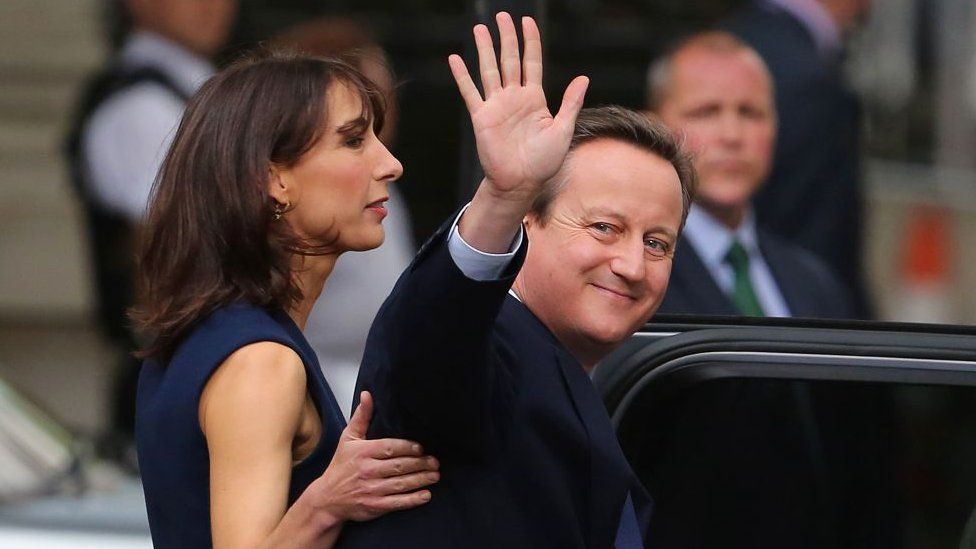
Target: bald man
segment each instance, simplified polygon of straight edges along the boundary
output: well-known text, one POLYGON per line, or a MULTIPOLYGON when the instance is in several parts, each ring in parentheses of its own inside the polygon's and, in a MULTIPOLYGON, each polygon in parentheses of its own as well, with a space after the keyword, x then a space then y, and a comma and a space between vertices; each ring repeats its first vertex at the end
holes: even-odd
POLYGON ((715 32, 694 36, 652 66, 649 72, 649 106, 668 125, 684 135, 693 153, 700 184, 675 261, 669 289, 658 313, 714 314, 787 317, 848 318, 853 314, 844 288, 832 271, 814 255, 757 227, 751 200, 769 175, 777 129, 772 83, 764 62, 751 48, 730 34, 715 32))

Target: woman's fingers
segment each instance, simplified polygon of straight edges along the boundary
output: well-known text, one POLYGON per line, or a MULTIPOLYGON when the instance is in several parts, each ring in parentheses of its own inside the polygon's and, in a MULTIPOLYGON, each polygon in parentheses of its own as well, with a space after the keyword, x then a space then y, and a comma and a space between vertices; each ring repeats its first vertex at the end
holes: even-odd
POLYGON ((386 496, 378 499, 376 504, 372 506, 378 512, 375 516, 380 516, 392 511, 398 511, 417 507, 430 501, 431 495, 430 490, 420 490, 415 492, 386 496))
POLYGON ((540 32, 534 19, 530 17, 522 17, 521 22, 522 23, 524 46, 523 63, 523 69, 524 83, 528 85, 531 84, 542 85, 543 69, 542 44, 540 32))
POLYGON ((439 481, 440 477, 439 473, 435 471, 431 472, 425 471, 383 479, 374 484, 376 496, 383 497, 392 495, 409 493, 431 485, 439 481))
POLYGON ((401 457, 381 460, 377 460, 375 469, 377 478, 387 478, 419 472, 433 472, 439 470, 439 463, 433 456, 424 456, 422 457, 401 457))
POLYGON ((473 30, 479 61, 480 75, 485 99, 490 98, 501 86, 500 74, 497 65, 493 43, 489 30, 485 25, 481 24, 475 26, 473 30))
POLYGON ((387 459, 405 456, 412 456, 416 457, 423 456, 423 449, 420 444, 407 440, 389 438, 391 439, 379 439, 362 441, 363 445, 360 455, 376 459, 387 459))
POLYGON ((514 23, 510 14, 506 12, 500 12, 495 15, 499 32, 500 44, 500 58, 502 86, 521 86, 521 65, 518 39, 514 23))
POLYGON ((360 395, 360 402, 343 434, 355 439, 365 439, 368 428, 372 417, 373 405, 371 394, 364 390, 360 395))
POLYGON ((469 113, 474 113, 483 101, 479 91, 474 83, 466 66, 461 56, 453 54, 448 57, 449 64, 452 74, 469 113))

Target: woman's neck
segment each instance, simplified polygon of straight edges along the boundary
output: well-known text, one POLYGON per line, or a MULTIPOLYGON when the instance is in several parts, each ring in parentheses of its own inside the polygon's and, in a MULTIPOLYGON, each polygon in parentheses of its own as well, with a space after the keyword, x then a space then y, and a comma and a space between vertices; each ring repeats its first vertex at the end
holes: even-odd
POLYGON ((303 295, 302 299, 287 310, 287 312, 299 329, 304 330, 307 320, 314 305, 322 291, 328 277, 331 273, 338 258, 338 253, 319 256, 308 256, 296 255, 293 260, 292 269, 293 276, 303 295))

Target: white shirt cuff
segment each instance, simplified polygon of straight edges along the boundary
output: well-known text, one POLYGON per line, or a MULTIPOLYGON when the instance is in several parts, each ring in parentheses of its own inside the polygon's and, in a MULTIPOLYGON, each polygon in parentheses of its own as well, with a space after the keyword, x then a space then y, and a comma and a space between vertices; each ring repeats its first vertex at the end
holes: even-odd
POLYGON ((448 239, 449 252, 454 262, 466 277, 478 281, 498 280, 511 262, 521 245, 523 237, 523 230, 521 225, 508 253, 499 254, 486 253, 476 249, 466 242, 461 236, 458 229, 459 220, 470 204, 469 202, 460 212, 453 222, 448 239))

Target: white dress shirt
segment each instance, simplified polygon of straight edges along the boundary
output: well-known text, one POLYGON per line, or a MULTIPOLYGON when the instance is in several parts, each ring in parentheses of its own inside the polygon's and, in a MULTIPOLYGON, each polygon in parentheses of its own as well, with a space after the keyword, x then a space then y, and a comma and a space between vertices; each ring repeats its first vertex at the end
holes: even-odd
POLYGON ((739 240, 749 257, 749 274, 752 285, 761 306, 766 315, 772 317, 790 317, 791 313, 781 292, 759 248, 754 216, 751 210, 747 213, 739 227, 733 232, 697 205, 693 205, 690 211, 682 234, 697 254, 721 290, 731 296, 734 290, 734 269, 724 260, 734 240, 739 240))
MULTIPOLYGON (((136 222, 142 221, 152 185, 186 105, 169 90, 154 82, 146 82, 135 85, 112 96, 96 109, 83 130, 82 144, 88 178, 94 196, 103 206, 136 222)), ((185 95, 192 95, 214 72, 212 64, 180 46, 158 35, 144 31, 136 31, 129 38, 118 55, 117 61, 124 66, 136 68, 150 66, 164 72, 185 95)))

